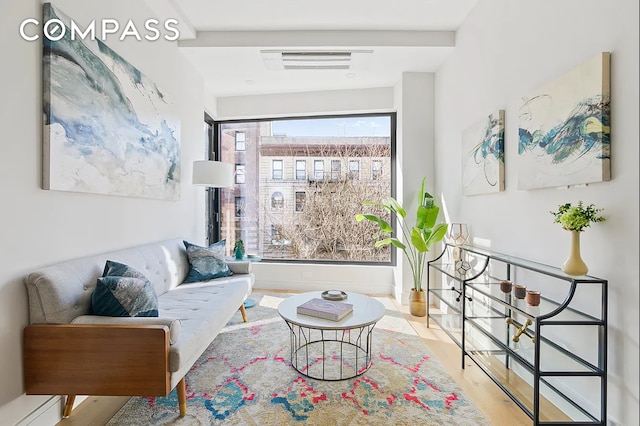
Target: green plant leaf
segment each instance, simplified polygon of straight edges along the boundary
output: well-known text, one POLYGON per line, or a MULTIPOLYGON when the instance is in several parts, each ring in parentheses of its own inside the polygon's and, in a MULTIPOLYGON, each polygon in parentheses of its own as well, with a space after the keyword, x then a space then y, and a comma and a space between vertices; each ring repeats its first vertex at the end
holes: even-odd
POLYGON ((420 252, 424 252, 428 251, 428 248, 426 243, 421 232, 417 228, 413 227, 411 234, 411 241, 415 248, 420 252))
POLYGON ((387 201, 391 207, 394 211, 396 213, 403 218, 406 217, 406 211, 398 201, 392 197, 387 197, 387 201))
POLYGON ((356 221, 360 222, 364 219, 377 223, 381 230, 387 232, 392 232, 392 229, 390 225, 385 221, 372 214, 359 214, 357 215, 356 216, 356 221))
POLYGON ((435 224, 439 213, 439 208, 436 206, 429 207, 419 206, 417 210, 416 216, 416 227, 420 229, 432 228, 435 224))
POLYGON ((420 206, 424 206, 424 199, 426 192, 425 193, 426 179, 426 175, 422 180, 420 190, 418 196, 418 205, 420 206))
POLYGON ((446 234, 449 225, 445 224, 442 223, 437 225, 432 229, 431 234, 427 241, 427 246, 431 246, 436 243, 442 240, 446 234))
POLYGON ((406 250, 406 246, 396 238, 387 238, 382 240, 378 241, 374 244, 374 247, 378 247, 391 244, 398 248, 402 250, 406 250))

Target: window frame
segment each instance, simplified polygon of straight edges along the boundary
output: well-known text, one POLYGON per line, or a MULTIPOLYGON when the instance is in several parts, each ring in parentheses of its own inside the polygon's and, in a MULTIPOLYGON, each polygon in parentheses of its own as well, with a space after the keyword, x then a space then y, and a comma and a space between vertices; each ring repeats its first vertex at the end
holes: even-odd
POLYGON ((246 132, 236 131, 234 136, 235 142, 235 151, 239 152, 243 152, 246 151, 246 132), (243 136, 242 140, 239 140, 239 135, 243 135, 243 136))
POLYGON ((372 160, 371 165, 371 180, 374 181, 380 179, 378 178, 382 176, 383 165, 383 161, 381 160, 372 160), (376 166, 375 168, 376 164, 380 165, 377 169, 376 166))
MULTIPOLYGON (((390 123, 390 153, 389 160, 391 196, 396 198, 397 174, 397 112, 383 112, 325 115, 313 115, 278 117, 268 117, 248 119, 242 119, 219 121, 213 121, 213 135, 210 149, 211 153, 210 159, 219 158, 222 151, 220 130, 222 125, 237 123, 270 122, 282 120, 337 118, 346 117, 352 118, 357 117, 389 117, 390 123)), ((398 255, 396 247, 391 247, 390 261, 349 261, 329 259, 298 259, 276 258, 263 258, 263 262, 284 264, 288 263, 297 264, 303 263, 318 264, 347 265, 392 266, 398 266, 398 255)), ((215 220, 216 224, 212 226, 217 230, 218 240, 220 236, 222 214, 217 213, 208 216, 209 225, 211 229, 211 222, 215 220)), ((395 219, 392 214, 390 222, 393 230, 391 236, 397 237, 398 231, 395 219)), ((282 179, 284 179, 284 160, 282 164, 282 179)), ((220 200, 216 198, 215 203, 219 204, 220 200)))
POLYGON ((295 162, 295 180, 304 180, 307 178, 306 173, 306 165, 307 161, 305 160, 296 159, 295 162), (297 166, 302 163, 303 167, 302 169, 301 169, 297 166), (299 175, 300 170, 302 172, 302 176, 299 175))
POLYGON ((360 160, 356 160, 350 159, 348 161, 348 169, 347 178, 350 180, 360 180, 361 174, 361 165, 360 160), (357 169, 352 169, 350 165, 355 164, 357 165, 357 169), (354 178, 354 171, 357 171, 357 177, 354 178))
POLYGON ((323 181, 324 179, 325 168, 324 165, 325 162, 324 159, 319 160, 315 159, 313 161, 313 172, 314 180, 317 181, 323 181), (321 165, 320 169, 319 167, 318 169, 317 165, 321 165))
POLYGON ((246 164, 240 163, 236 163, 235 165, 235 169, 234 178, 235 184, 246 184, 246 164), (240 179, 240 176, 242 176, 242 179, 240 179))
POLYGON ((284 180, 284 160, 282 159, 271 159, 271 164, 272 180, 284 180), (278 162, 280 164, 280 168, 276 170, 275 166, 278 162), (276 171, 280 171, 280 178, 276 177, 276 171))
POLYGON ((297 212, 302 212, 304 209, 304 204, 306 201, 306 192, 304 191, 295 191, 294 196, 295 197, 294 204, 294 210, 297 214, 297 212), (302 197, 299 197, 299 195, 302 195, 302 197), (302 198, 302 200, 298 199, 302 198))

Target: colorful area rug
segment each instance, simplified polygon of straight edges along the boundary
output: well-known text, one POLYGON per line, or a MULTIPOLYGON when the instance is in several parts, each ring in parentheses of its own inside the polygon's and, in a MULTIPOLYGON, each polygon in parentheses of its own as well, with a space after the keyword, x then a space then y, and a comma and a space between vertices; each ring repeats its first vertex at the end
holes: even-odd
POLYGON ((226 326, 186 376, 187 416, 179 419, 176 390, 167 397, 134 397, 111 420, 107 425, 272 425, 276 426, 301 424, 320 425, 489 425, 489 423, 433 357, 426 345, 387 298, 378 299, 387 306, 385 317, 375 326, 373 340, 373 366, 361 376, 348 380, 329 382, 311 379, 295 371, 290 365, 290 331, 277 312, 277 305, 286 295, 254 293, 251 297, 258 303, 247 311, 249 322, 244 324, 238 312, 226 326))

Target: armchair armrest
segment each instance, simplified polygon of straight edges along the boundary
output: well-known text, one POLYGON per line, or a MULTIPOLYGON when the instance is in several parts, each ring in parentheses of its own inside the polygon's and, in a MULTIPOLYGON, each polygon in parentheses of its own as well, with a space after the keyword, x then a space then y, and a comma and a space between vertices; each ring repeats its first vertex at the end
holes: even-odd
POLYGON ((25 393, 35 395, 103 395, 122 396, 147 395, 166 396, 170 391, 169 354, 169 328, 165 325, 91 325, 69 324, 37 324, 28 326, 24 329, 23 354, 25 393))

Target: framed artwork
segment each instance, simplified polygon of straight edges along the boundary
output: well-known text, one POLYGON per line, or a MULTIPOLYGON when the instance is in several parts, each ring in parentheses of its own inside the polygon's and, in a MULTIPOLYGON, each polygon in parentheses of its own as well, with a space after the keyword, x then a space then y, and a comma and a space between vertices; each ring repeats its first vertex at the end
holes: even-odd
POLYGON ((463 131, 462 138, 462 183, 464 195, 474 195, 498 192, 504 190, 504 110, 499 110, 478 121, 463 131))
POLYGON ((64 36, 56 42, 44 37, 43 68, 43 189, 94 193, 171 200, 178 200, 180 196, 181 169, 180 164, 180 125, 169 97, 146 76, 99 40, 88 37, 72 39, 69 29, 70 18, 49 3, 45 3, 43 7, 44 23, 55 18, 68 25, 64 36))
POLYGON ((518 180, 518 189, 526 189, 577 185, 610 180, 610 53, 603 52, 544 86, 524 98, 519 111, 518 180))

